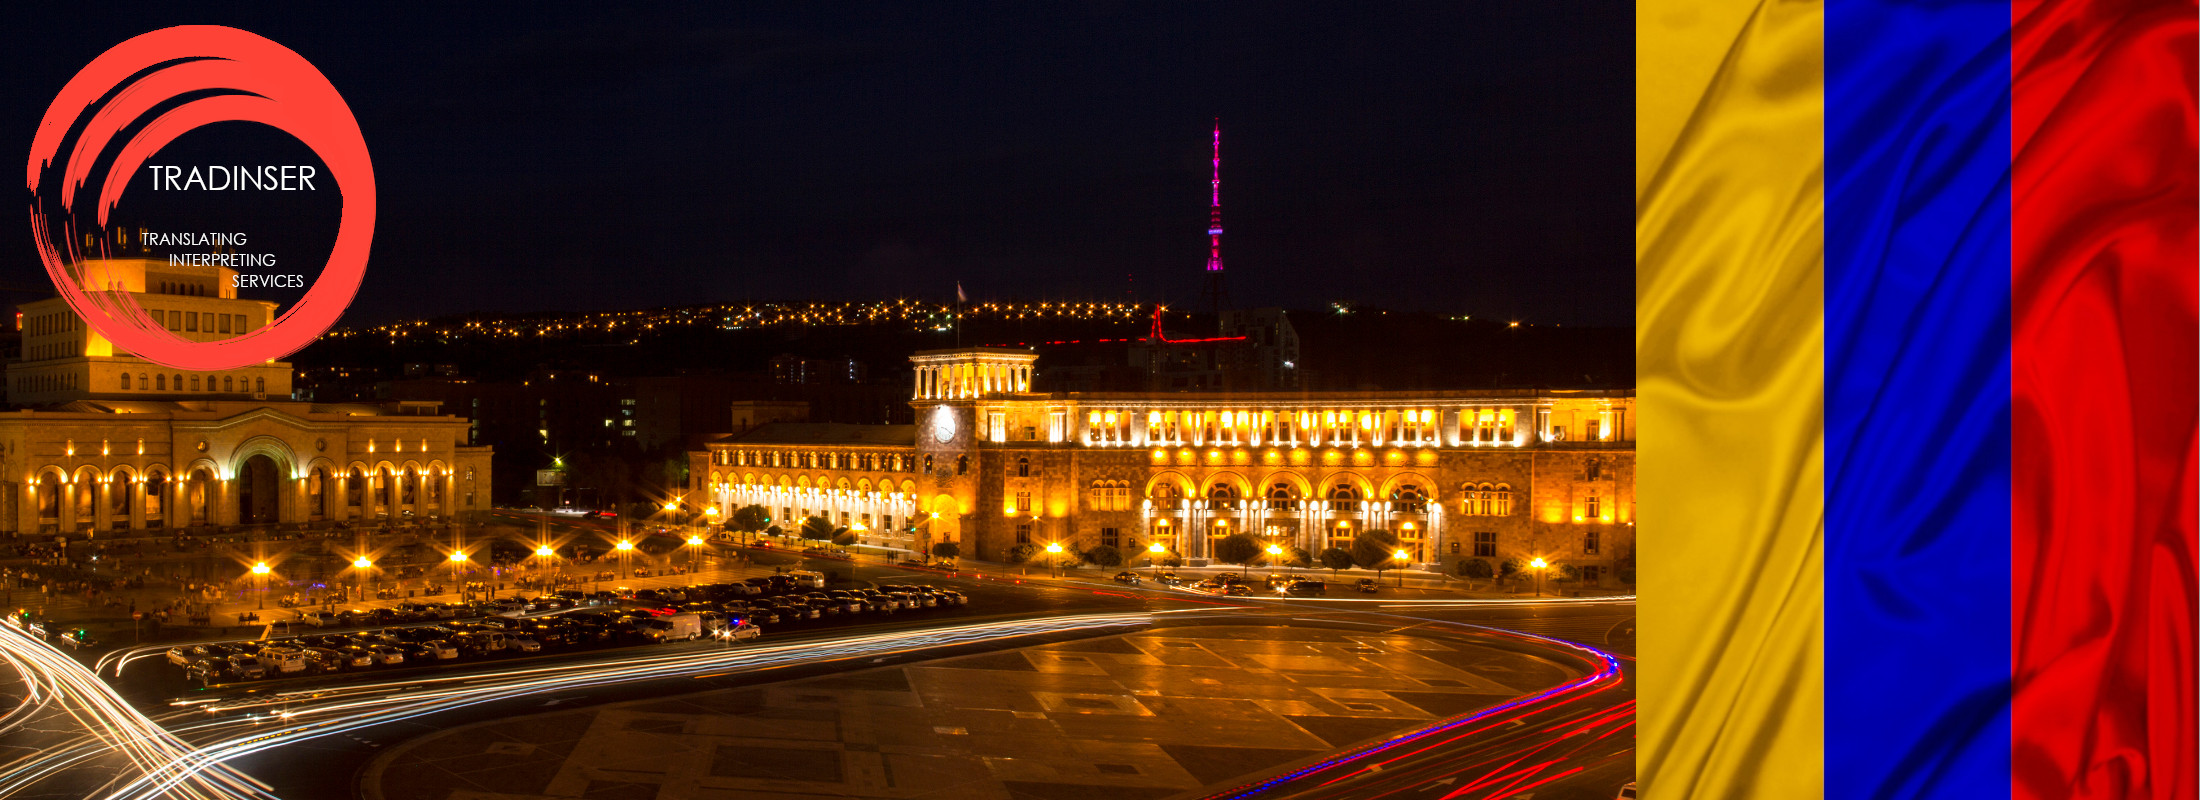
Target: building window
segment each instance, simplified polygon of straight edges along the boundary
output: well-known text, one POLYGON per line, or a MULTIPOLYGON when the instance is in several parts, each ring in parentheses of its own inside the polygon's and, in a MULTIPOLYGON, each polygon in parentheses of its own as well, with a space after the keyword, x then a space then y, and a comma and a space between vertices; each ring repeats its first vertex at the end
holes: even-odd
POLYGON ((1600 515, 1600 497, 1593 492, 1585 498, 1585 507, 1586 511, 1585 516, 1591 521, 1595 521, 1600 515))
POLYGON ((1093 511, 1121 511, 1130 509, 1130 497, 1128 481, 1094 481, 1091 490, 1091 506, 1093 511))
POLYGON ((1474 532, 1474 557, 1495 557, 1497 553, 1497 533, 1490 531, 1474 532))
POLYGON ((154 375, 155 380, 154 387, 157 391, 165 391, 167 387, 166 375, 154 375))
POLYGON ((1584 480, 1589 481, 1598 481, 1602 479, 1601 470, 1601 459, 1591 458, 1586 460, 1584 471, 1584 480))
POLYGON ((1119 548, 1119 529, 1112 527, 1104 527, 1100 529, 1100 543, 1104 546, 1112 548, 1119 548))
POLYGON ((1016 468, 1017 477, 1030 477, 1031 473, 1030 459, 1021 457, 1017 459, 1016 468))
POLYGON ((1031 504, 1031 496, 1029 492, 1018 492, 1015 496, 1015 503, 1010 509, 1010 514, 1030 513, 1032 509, 1031 504))
POLYGON ((1391 511, 1395 513, 1426 513, 1426 497, 1417 485, 1405 484, 1393 490, 1391 498, 1391 511))
POLYGON ((1329 509, 1333 512, 1353 512, 1358 510, 1358 491, 1349 484, 1341 484, 1334 487, 1330 493, 1329 509))
POLYGON ((1583 553, 1586 555, 1595 555, 1599 554, 1599 531, 1591 530, 1585 533, 1583 541, 1583 553))
POLYGON ((1238 492, 1235 486, 1225 483, 1219 483, 1210 489, 1209 498, 1210 502, 1209 506, 1210 510, 1236 510, 1238 506, 1238 492))
POLYGON ((969 460, 967 456, 958 456, 956 463, 956 475, 963 475, 968 473, 968 464, 969 460))
POLYGON ((120 377, 120 388, 125 391, 132 389, 131 378, 129 374, 125 373, 120 377))
POLYGON ((1020 523, 1015 526, 1015 531, 1016 543, 1020 545, 1031 544, 1031 530, 1032 526, 1028 523, 1020 523))

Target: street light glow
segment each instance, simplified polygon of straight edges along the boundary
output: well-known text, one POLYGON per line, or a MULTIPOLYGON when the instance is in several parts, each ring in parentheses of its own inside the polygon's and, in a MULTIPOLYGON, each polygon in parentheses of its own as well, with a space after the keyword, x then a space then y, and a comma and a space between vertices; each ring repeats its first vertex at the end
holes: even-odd
POLYGON ((1394 554, 1394 558, 1397 560, 1404 561, 1409 559, 1410 555, 1407 550, 1399 549, 1394 554))
POLYGON ((1055 542, 1049 544, 1046 549, 1048 553, 1057 554, 1061 553, 1063 549, 1060 543, 1055 542))
POLYGON ((667 502, 664 506, 664 511, 671 512, 678 510, 678 502, 667 502))
POLYGON ((704 540, 698 536, 691 536, 686 539, 686 544, 693 546, 697 546, 703 544, 704 540))
POLYGON ((450 561, 455 562, 464 562, 468 560, 467 555, 463 552, 453 552, 450 556, 450 561))
POLYGON ((372 567, 373 563, 370 559, 363 556, 358 558, 353 563, 353 567, 364 570, 372 567))
POLYGON ((267 575, 272 569, 264 562, 258 562, 252 568, 252 573, 260 575, 267 575))
POLYGON ((1531 567, 1537 569, 1547 568, 1548 564, 1545 559, 1538 557, 1529 562, 1531 567))
POLYGON ((1266 550, 1269 554, 1278 556, 1282 555, 1283 551, 1282 547, 1277 544, 1269 544, 1266 550))
POLYGON ((554 550, 546 545, 538 547, 535 551, 535 555, 546 558, 554 555, 554 550))
POLYGON ((633 542, 622 540, 615 544, 615 549, 622 551, 630 551, 634 549, 633 542))
POLYGON ((1148 548, 1149 552, 1157 554, 1165 553, 1166 549, 1160 542, 1154 542, 1148 548))

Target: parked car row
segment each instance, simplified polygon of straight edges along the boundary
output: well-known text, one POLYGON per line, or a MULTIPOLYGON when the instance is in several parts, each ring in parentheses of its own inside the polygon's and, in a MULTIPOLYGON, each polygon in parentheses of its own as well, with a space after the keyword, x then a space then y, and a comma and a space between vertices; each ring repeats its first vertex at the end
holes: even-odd
POLYGON ((702 613, 633 608, 609 608, 528 619, 492 616, 474 620, 338 634, 317 634, 257 641, 181 646, 167 650, 166 659, 184 670, 185 678, 207 684, 304 674, 311 675, 417 665, 568 648, 648 643, 716 636, 738 640, 754 639, 762 632, 755 625, 715 610, 702 613))
POLYGON ((716 608, 729 615, 745 618, 758 625, 771 626, 864 615, 884 615, 902 611, 964 606, 968 604, 968 597, 959 592, 921 585, 895 585, 868 589, 812 590, 752 600, 738 599, 719 601, 716 608))

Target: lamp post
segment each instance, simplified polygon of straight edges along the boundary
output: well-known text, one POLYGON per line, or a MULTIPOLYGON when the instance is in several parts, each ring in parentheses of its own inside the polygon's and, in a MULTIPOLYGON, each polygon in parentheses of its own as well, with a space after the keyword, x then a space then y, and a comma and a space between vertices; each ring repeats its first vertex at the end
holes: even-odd
POLYGON ((1394 552, 1393 556, 1399 563, 1399 570, 1398 587, 1402 589, 1403 585, 1403 573, 1405 565, 1410 560, 1410 553, 1402 548, 1394 552))
MULTIPOLYGON (((1276 543, 1272 543, 1267 546, 1266 551, 1269 555, 1273 563, 1282 561, 1284 551, 1281 545, 1276 543)), ((1286 562, 1287 575, 1291 574, 1291 566, 1286 562)))
POLYGON ((1540 557, 1533 559, 1530 563, 1531 568, 1535 571, 1535 596, 1540 597, 1540 587, 1543 571, 1548 565, 1547 561, 1540 557))
POLYGON ((618 552, 621 564, 621 570, 620 581, 628 579, 630 571, 630 555, 634 548, 633 542, 622 539, 615 544, 615 550, 618 552))
POLYGON ((449 557, 453 578, 453 582, 460 590, 460 601, 465 602, 469 594, 466 590, 465 585, 461 571, 462 567, 467 560, 467 555, 462 551, 454 551, 449 557))
POLYGON ((1046 549, 1047 554, 1048 552, 1052 576, 1058 578, 1060 577, 1060 555, 1063 551, 1062 545, 1058 542, 1050 542, 1046 549))
POLYGON ((265 595, 268 590, 268 576, 272 569, 263 561, 255 564, 251 569, 252 574, 260 576, 262 584, 258 602, 258 609, 265 610, 265 595))
POLYGON ((692 535, 685 540, 689 552, 688 569, 691 587, 696 585, 695 577, 695 551, 697 547, 703 544, 704 540, 700 536, 692 535))
MULTIPOLYGON (((534 553, 538 560, 538 569, 548 566, 554 569, 556 565, 555 550, 545 543, 537 547, 534 553)), ((549 580, 545 580, 545 586, 554 588, 558 576, 554 570, 549 580)))
POLYGON ((1149 545, 1148 552, 1150 553, 1149 562, 1151 568, 1154 574, 1154 580, 1158 583, 1158 573, 1160 557, 1166 553, 1167 549, 1162 543, 1155 541, 1149 545))
POLYGON ((361 555, 353 561, 352 565, 357 573, 358 594, 361 601, 365 600, 365 587, 368 574, 373 566, 373 562, 365 556, 361 555))

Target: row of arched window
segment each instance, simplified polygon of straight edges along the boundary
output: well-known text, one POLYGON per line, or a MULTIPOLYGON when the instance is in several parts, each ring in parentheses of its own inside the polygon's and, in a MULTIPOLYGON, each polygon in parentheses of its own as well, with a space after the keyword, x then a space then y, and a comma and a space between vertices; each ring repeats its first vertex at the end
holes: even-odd
MULTIPOLYGON (((1508 484, 1466 484, 1463 488, 1467 515, 1509 515, 1511 511, 1511 491, 1508 484)), ((1402 513, 1427 513, 1428 494, 1417 484, 1400 484, 1388 495, 1389 511, 1402 513)), ((1128 483, 1121 481, 1096 481, 1092 486, 1094 510, 1128 510, 1128 483), (1118 507, 1102 500, 1104 492, 1123 487, 1122 505, 1118 507)), ((1363 499, 1361 489, 1349 482, 1340 482, 1323 493, 1327 509, 1334 512, 1356 512, 1363 499)), ((1265 492, 1266 508, 1272 511, 1296 511, 1301 499, 1296 485, 1288 482, 1276 482, 1265 492)), ((1241 506, 1240 490, 1232 483, 1217 483, 1207 490, 1204 507, 1209 510, 1236 510, 1241 506)), ((1157 510, 1179 508, 1182 492, 1174 483, 1162 482, 1153 486, 1148 498, 1157 510)))
POLYGON ((915 472, 916 456, 904 454, 864 452, 759 450, 718 450, 712 452, 712 464, 719 466, 745 466, 840 469, 863 471, 915 472))
MULTIPOLYGON (((201 375, 188 376, 188 388, 186 388, 186 376, 178 374, 172 376, 157 374, 149 377, 144 373, 139 373, 134 377, 127 372, 119 377, 120 390, 164 391, 189 391, 202 391, 201 375)), ((251 378, 225 375, 220 377, 217 388, 215 376, 209 375, 204 378, 204 391, 266 393, 266 381, 265 377, 251 378)))

